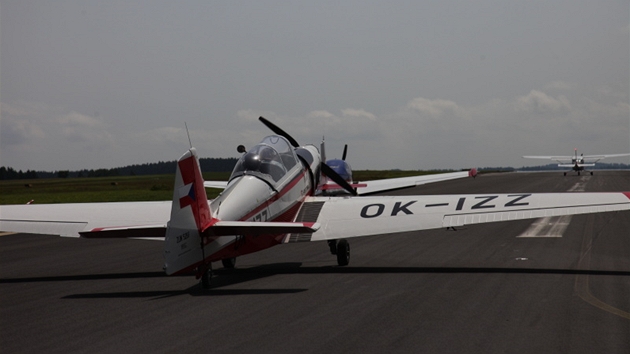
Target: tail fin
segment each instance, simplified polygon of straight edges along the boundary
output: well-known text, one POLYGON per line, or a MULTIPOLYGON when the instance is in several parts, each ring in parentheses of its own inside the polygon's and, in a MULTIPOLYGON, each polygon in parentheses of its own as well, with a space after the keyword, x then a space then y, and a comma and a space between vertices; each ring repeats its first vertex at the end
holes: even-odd
POLYGON ((211 212, 204 186, 196 150, 192 148, 178 160, 175 181, 170 220, 167 226, 164 254, 165 260, 165 270, 167 274, 173 274, 178 272, 191 270, 204 260, 201 236, 202 232, 212 224, 211 212))

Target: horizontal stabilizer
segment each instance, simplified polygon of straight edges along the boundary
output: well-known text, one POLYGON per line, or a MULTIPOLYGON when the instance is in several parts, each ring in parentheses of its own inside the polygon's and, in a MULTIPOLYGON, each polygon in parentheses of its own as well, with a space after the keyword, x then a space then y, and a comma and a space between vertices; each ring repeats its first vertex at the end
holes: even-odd
POLYGON ((157 238, 164 239, 166 230, 166 225, 147 225, 143 226, 121 227, 114 227, 96 228, 89 231, 79 232, 80 236, 84 238, 157 238))
POLYGON ((251 236, 267 234, 303 233, 313 233, 319 229, 320 225, 319 223, 306 222, 257 222, 235 221, 218 221, 206 230, 204 232, 211 236, 217 236, 240 235, 251 236))
MULTIPOLYGON (((580 167, 592 167, 596 165, 593 163, 580 163, 582 164, 577 164, 579 168, 580 167)), ((558 164, 558 167, 569 168, 571 168, 575 166, 574 164, 558 164)))

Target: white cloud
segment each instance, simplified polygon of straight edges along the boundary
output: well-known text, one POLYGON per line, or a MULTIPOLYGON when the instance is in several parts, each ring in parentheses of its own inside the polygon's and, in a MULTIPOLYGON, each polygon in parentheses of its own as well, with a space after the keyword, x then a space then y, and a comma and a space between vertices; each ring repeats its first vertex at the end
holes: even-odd
POLYGON ((516 109, 527 112, 543 114, 548 113, 568 113, 571 109, 570 103, 566 97, 562 95, 558 96, 558 98, 554 98, 541 91, 535 90, 531 90, 529 94, 525 96, 518 97, 516 103, 516 109))

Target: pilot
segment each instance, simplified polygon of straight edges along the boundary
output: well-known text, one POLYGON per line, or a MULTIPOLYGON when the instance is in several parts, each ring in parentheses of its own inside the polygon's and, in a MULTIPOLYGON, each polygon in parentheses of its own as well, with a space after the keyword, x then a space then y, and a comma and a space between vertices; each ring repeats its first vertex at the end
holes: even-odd
POLYGON ((260 150, 259 154, 260 158, 260 172, 265 173, 270 175, 274 181, 277 181, 284 176, 285 172, 285 168, 279 161, 279 157, 275 150, 269 147, 265 147, 260 150))

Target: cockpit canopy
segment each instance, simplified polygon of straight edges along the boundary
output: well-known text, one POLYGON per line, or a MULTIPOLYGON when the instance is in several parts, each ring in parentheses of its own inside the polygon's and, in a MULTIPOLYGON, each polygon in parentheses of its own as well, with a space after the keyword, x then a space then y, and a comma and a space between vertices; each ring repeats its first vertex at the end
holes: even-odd
POLYGON ((291 146, 285 138, 278 136, 268 136, 262 140, 262 142, 252 148, 244 154, 241 157, 236 164, 229 180, 244 174, 251 174, 267 180, 273 183, 280 181, 297 163, 294 152, 291 146))

